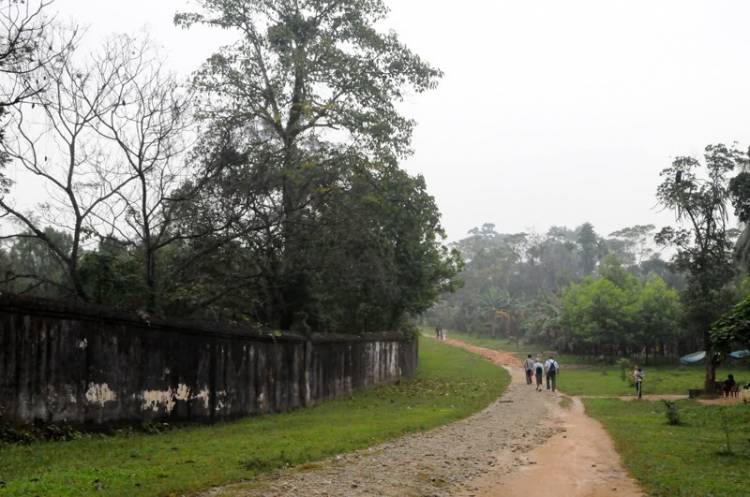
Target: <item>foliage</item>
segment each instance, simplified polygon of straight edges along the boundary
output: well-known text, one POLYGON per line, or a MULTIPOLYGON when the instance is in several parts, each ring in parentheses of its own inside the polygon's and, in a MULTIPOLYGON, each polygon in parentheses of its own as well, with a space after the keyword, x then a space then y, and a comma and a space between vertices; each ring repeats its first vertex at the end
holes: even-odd
POLYGON ((681 424, 680 413, 679 407, 677 403, 665 400, 663 400, 666 409, 665 413, 667 418, 668 424, 672 426, 676 426, 681 424))
POLYGON ((16 425, 0 422, 0 451, 2 451, 2 443, 10 444, 29 445, 46 441, 70 441, 80 439, 85 435, 70 425, 51 423, 35 423, 27 425, 16 425))
MULTIPOLYGON (((622 340, 630 353, 635 353, 638 347, 648 347, 648 354, 677 354, 675 314, 679 315, 674 288, 681 286, 681 277, 671 272, 657 254, 649 256, 652 250, 647 238, 654 229, 650 226, 634 226, 614 232, 609 239, 600 238, 591 226, 585 224, 575 230, 554 226, 544 235, 532 233, 505 234, 496 232, 494 225, 488 223, 469 232, 470 236, 453 244, 467 262, 463 272, 464 288, 453 294, 448 294, 423 317, 427 323, 483 337, 520 339, 562 352, 576 354, 591 353, 605 346, 602 337, 582 339, 590 330, 581 328, 572 331, 570 322, 565 322, 565 306, 571 304, 576 290, 571 283, 581 286, 586 272, 586 257, 594 257, 595 266, 591 281, 604 279, 614 284, 614 292, 620 299, 619 303, 609 302, 629 321, 617 322, 605 340, 610 356, 613 344, 608 341, 619 336, 625 327, 630 335, 622 340), (652 315, 664 302, 666 306, 663 317, 652 315), (511 317, 509 326, 503 312, 511 317), (640 330, 639 325, 644 325, 648 330, 640 330), (589 252, 584 254, 584 244, 589 252)), ((598 288, 586 290, 595 293, 608 284, 600 282, 598 288)))
POLYGON ((711 339, 715 352, 725 357, 734 350, 734 347, 745 347, 750 349, 750 298, 747 298, 735 306, 718 320, 713 326, 711 332, 711 339))
POLYGON ((625 381, 627 379, 629 372, 632 367, 630 359, 622 358, 617 362, 617 366, 620 371, 620 376, 622 381, 625 381))
POLYGON ((635 344, 632 308, 635 303, 635 295, 605 278, 597 280, 589 277, 580 286, 573 283, 565 293, 562 304, 564 310, 563 325, 569 336, 569 342, 575 350, 584 350, 591 354, 597 355, 608 352, 613 356, 628 349, 635 344))
POLYGON ((585 276, 591 275, 595 267, 596 258, 598 251, 598 237, 594 230, 593 225, 587 222, 582 225, 578 234, 578 243, 581 248, 583 264, 583 271, 585 276))
POLYGON ((716 448, 725 444, 725 434, 720 425, 719 419, 721 406, 703 406, 694 401, 677 401, 683 423, 678 426, 665 426, 664 419, 666 408, 661 403, 647 402, 623 402, 618 400, 596 399, 583 399, 587 414, 602 422, 607 432, 614 440, 616 450, 620 453, 625 468, 636 478, 649 495, 668 496, 696 496, 711 495, 742 496, 747 494, 747 462, 750 457, 750 411, 743 405, 727 407, 726 418, 729 425, 729 434, 739 447, 732 456, 718 453, 716 448))
POLYGON ((32 105, 14 109, 5 152, 41 180, 52 194, 29 214, 16 209, 14 199, 0 196, 0 216, 13 220, 19 231, 8 235, 9 251, 0 257, 6 276, 1 288, 57 298, 70 297, 154 313, 230 321, 246 321, 280 330, 303 325, 315 331, 353 333, 411 328, 411 319, 432 305, 441 293, 456 290, 462 262, 458 253, 445 247, 439 212, 422 176, 411 177, 398 164, 409 155, 414 122, 399 113, 398 103, 408 91, 424 92, 435 87, 442 73, 409 50, 393 32, 381 32, 377 25, 389 12, 381 0, 232 1, 208 0, 200 2, 201 12, 177 14, 174 21, 184 29, 200 24, 234 30, 241 39, 213 55, 196 73, 189 87, 183 87, 162 65, 163 59, 146 36, 115 36, 89 55, 82 52, 77 31, 57 30, 44 39, 52 47, 62 47, 53 62, 38 68, 50 89, 29 95, 32 105), (44 253, 44 265, 29 264, 17 254, 44 253), (42 119, 49 123, 46 130, 32 124, 42 119), (60 154, 47 156, 51 144, 60 154))
POLYGON ((110 437, 88 436, 69 442, 48 442, 3 447, 0 459, 0 473, 5 484, 2 495, 41 494, 66 495, 146 495, 193 494, 212 487, 253 478, 285 464, 299 465, 374 445, 406 433, 419 432, 462 419, 484 408, 504 392, 510 382, 509 373, 476 355, 429 339, 420 342, 420 364, 417 376, 394 385, 368 390, 340 400, 323 403, 314 408, 289 413, 250 418, 235 422, 175 429, 158 434, 125 433, 110 437))
POLYGON ((436 87, 441 74, 401 43, 395 33, 381 33, 374 26, 387 15, 388 9, 381 0, 309 0, 299 3, 286 0, 201 1, 202 12, 176 14, 174 23, 187 29, 197 24, 238 30, 242 39, 213 55, 196 75, 193 84, 198 93, 200 116, 233 137, 227 148, 239 154, 237 174, 243 184, 259 170, 264 188, 251 200, 256 205, 274 205, 270 212, 258 212, 255 216, 269 216, 270 228, 248 234, 247 244, 261 248, 260 263, 249 266, 256 276, 247 278, 247 286, 263 285, 270 288, 256 300, 267 303, 258 311, 261 320, 283 328, 290 327, 296 313, 305 310, 315 323, 336 323, 336 330, 351 329, 353 332, 384 326, 391 328, 406 320, 414 307, 399 296, 383 316, 381 300, 386 300, 386 292, 399 287, 408 293, 410 283, 415 283, 414 292, 429 285, 434 270, 450 275, 455 259, 449 260, 444 269, 426 268, 420 264, 440 264, 441 250, 433 241, 443 235, 436 223, 424 219, 434 214, 412 210, 395 233, 394 205, 422 187, 394 185, 397 190, 389 192, 377 184, 383 177, 401 175, 396 163, 410 154, 411 135, 415 123, 398 113, 397 105, 408 89, 419 93, 436 87), (315 275, 340 269, 337 258, 352 261, 354 246, 386 259, 360 266, 351 285, 360 287, 360 280, 380 276, 370 290, 376 301, 362 300, 353 310, 336 306, 333 313, 325 316, 322 302, 336 302, 339 295, 319 294, 315 275), (372 193, 364 191, 369 181, 378 191, 370 206, 356 201, 356 211, 344 211, 355 199, 367 201, 372 193), (390 271, 392 263, 403 264, 413 248, 427 258, 390 271), (426 235, 422 246, 405 249, 405 234, 414 240, 426 235), (420 232, 419 221, 427 221, 431 233, 420 232), (382 206, 390 217, 379 226, 382 206), (382 233, 383 236, 373 241, 374 233, 382 233))
MULTIPOLYGON (((661 205, 675 213, 678 220, 686 220, 688 228, 663 228, 657 236, 657 241, 663 245, 672 245, 678 249, 671 264, 688 274, 688 286, 682 295, 685 312, 683 324, 692 332, 695 341, 700 340, 703 350, 711 351, 710 326, 732 305, 732 292, 729 286, 736 274, 733 249, 736 232, 728 227, 727 205, 732 195, 730 188, 730 174, 736 169, 743 169, 748 163, 748 155, 734 148, 720 144, 707 146, 704 155, 705 167, 693 157, 677 157, 672 166, 662 171, 661 175, 664 180, 657 190, 657 197, 661 205)), ((712 391, 715 380, 716 357, 710 354, 710 359, 706 361, 705 391, 712 391)))

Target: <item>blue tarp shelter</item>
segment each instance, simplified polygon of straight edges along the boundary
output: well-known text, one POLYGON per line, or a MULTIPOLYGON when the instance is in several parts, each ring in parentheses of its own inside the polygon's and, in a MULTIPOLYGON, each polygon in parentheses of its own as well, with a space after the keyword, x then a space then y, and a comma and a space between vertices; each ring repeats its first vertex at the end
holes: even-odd
MULTIPOLYGON (((706 353, 705 351, 700 351, 685 356, 680 359, 682 364, 696 364, 700 363, 705 359, 706 353)), ((746 357, 750 357, 750 350, 743 350, 739 351, 731 352, 730 357, 734 359, 742 359, 746 357)))
POLYGON ((695 353, 684 356, 680 360, 682 364, 697 364, 701 362, 705 359, 706 353, 705 351, 700 351, 695 353))
POLYGON ((730 356, 734 359, 741 359, 746 357, 750 357, 750 350, 742 350, 740 351, 736 351, 731 353, 730 356))

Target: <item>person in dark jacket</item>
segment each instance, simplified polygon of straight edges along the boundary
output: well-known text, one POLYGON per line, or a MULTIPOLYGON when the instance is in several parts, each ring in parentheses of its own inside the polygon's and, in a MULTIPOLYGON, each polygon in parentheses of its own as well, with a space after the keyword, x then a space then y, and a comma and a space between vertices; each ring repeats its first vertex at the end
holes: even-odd
POLYGON ((729 374, 727 380, 725 380, 724 385, 724 396, 729 397, 732 391, 736 384, 736 383, 732 374, 729 374))

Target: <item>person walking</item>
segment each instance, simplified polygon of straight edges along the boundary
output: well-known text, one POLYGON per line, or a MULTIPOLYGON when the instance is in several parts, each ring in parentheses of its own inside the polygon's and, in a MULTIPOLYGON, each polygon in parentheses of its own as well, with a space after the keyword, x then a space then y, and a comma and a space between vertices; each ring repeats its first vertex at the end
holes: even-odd
POLYGON ((534 362, 531 357, 531 354, 528 355, 524 362, 524 367, 527 385, 532 385, 532 379, 534 368, 534 362))
POLYGON ((542 391, 542 386, 543 382, 542 380, 544 372, 544 366, 541 362, 541 358, 537 358, 536 362, 532 366, 535 373, 536 381, 536 391, 542 391))
POLYGON ((553 355, 551 355, 544 365, 545 369, 547 378, 547 390, 550 390, 550 385, 552 391, 555 392, 556 388, 556 377, 560 370, 560 366, 554 359, 553 355))
POLYGON ((636 386, 637 392, 637 398, 642 399, 642 388, 643 378, 645 374, 642 369, 636 364, 634 374, 634 381, 636 386))

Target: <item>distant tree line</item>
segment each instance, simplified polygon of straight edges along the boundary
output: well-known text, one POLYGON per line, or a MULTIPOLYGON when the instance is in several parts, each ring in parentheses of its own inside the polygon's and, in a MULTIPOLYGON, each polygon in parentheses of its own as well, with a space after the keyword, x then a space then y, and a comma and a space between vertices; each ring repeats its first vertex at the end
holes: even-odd
POLYGON ((143 312, 247 322, 283 329, 299 326, 317 331, 355 333, 409 328, 412 318, 428 309, 441 293, 454 289, 461 262, 457 252, 445 247, 439 211, 421 176, 411 177, 398 166, 409 153, 414 122, 401 115, 395 106, 407 91, 422 92, 435 88, 442 73, 411 52, 393 33, 383 34, 374 27, 388 12, 382 0, 203 0, 201 12, 176 14, 174 23, 186 29, 199 24, 238 31, 238 42, 218 50, 185 85, 168 70, 163 58, 148 36, 114 35, 92 54, 82 52, 80 31, 63 28, 44 17, 45 1, 29 12, 27 4, 0 0, 4 12, 11 12, 0 50, 3 132, 0 148, 4 165, 13 164, 31 183, 13 185, 7 175, 1 177, 0 290, 137 309, 143 312), (45 191, 44 200, 30 208, 22 200, 24 187, 45 191))
POLYGON ((467 261, 461 276, 465 287, 456 293, 444 295, 443 300, 426 314, 427 319, 461 331, 499 338, 508 337, 546 345, 564 352, 586 354, 626 355, 637 349, 641 352, 644 339, 648 335, 649 352, 659 354, 675 351, 678 346, 676 328, 680 305, 676 289, 686 287, 685 277, 672 271, 653 247, 654 226, 635 226, 616 231, 607 237, 600 236, 589 222, 574 229, 553 226, 545 235, 533 233, 501 234, 492 223, 473 229, 468 237, 454 244, 467 261), (654 308, 662 304, 670 306, 671 314, 656 335, 652 334, 658 326, 652 325, 654 308), (508 313, 509 319, 496 311, 508 313))

